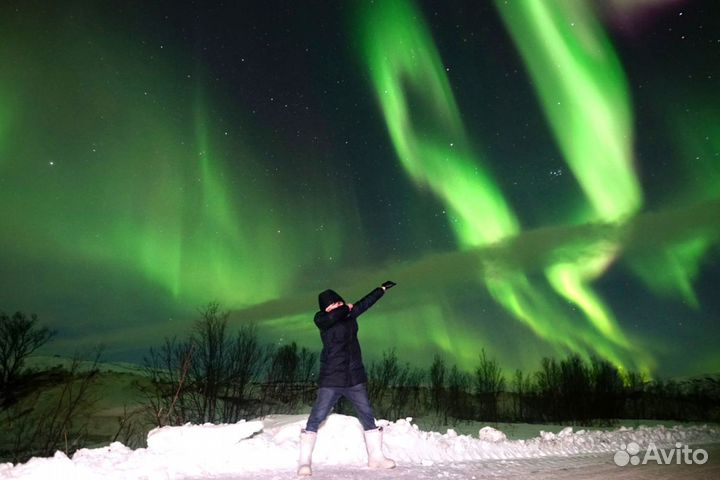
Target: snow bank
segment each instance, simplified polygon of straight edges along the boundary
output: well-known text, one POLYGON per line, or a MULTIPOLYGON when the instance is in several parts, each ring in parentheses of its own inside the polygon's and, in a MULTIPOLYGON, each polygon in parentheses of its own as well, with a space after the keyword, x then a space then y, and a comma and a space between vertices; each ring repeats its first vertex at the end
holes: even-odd
POLYGON ((481 428, 477 438, 467 435, 457 435, 452 429, 443 434, 436 432, 422 432, 408 418, 389 425, 385 439, 386 451, 388 455, 401 463, 421 463, 428 466, 434 462, 455 462, 494 459, 512 459, 608 452, 616 452, 623 443, 635 442, 644 448, 651 442, 659 447, 663 445, 673 445, 678 441, 689 444, 720 442, 720 430, 705 427, 640 427, 636 429, 623 427, 614 431, 583 431, 573 432, 573 427, 567 427, 558 433, 541 431, 538 437, 525 440, 507 440, 504 433, 489 427, 481 428))
POLYGON ((188 424, 181 427, 172 427, 156 428, 149 432, 147 439, 148 449, 158 453, 184 452, 193 454, 201 444, 205 449, 218 450, 230 447, 241 439, 245 439, 258 432, 263 430, 263 423, 259 421, 248 422, 242 421, 236 424, 226 425, 207 424, 203 425, 194 425, 188 424))
MULTIPOLYGON (((0 478, 14 479, 19 478, 36 479, 59 478, 112 480, 146 478, 170 478, 175 479, 238 475, 247 472, 271 471, 293 472, 297 465, 299 433, 306 421, 307 416, 271 416, 260 420, 227 425, 189 425, 156 429, 148 434, 148 448, 132 450, 117 442, 102 448, 78 450, 71 459, 59 451, 51 458, 34 458, 22 465, 0 464, 0 478)), ((523 440, 508 440, 504 433, 489 427, 480 428, 477 436, 459 435, 451 429, 444 433, 422 431, 409 418, 392 423, 382 420, 377 423, 385 427, 385 453, 401 465, 432 465, 436 463, 480 461, 490 459, 508 459, 531 458, 617 451, 621 445, 632 441, 645 448, 651 441, 659 447, 674 445, 676 441, 688 444, 720 442, 720 430, 707 427, 655 427, 623 428, 613 431, 575 431, 569 426, 558 433, 542 432, 535 438, 523 440)), ((363 468, 367 461, 361 425, 354 417, 332 414, 320 429, 313 458, 314 465, 346 465, 363 468)))

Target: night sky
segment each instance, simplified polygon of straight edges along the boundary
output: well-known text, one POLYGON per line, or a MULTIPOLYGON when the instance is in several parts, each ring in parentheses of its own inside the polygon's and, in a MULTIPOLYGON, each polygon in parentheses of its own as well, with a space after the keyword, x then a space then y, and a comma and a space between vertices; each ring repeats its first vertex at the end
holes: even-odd
POLYGON ((374 1, 152 2, 1 2, 0 19, 0 311, 38 313, 42 323, 59 331, 47 352, 66 354, 104 344, 106 360, 138 361, 165 337, 185 334, 202 306, 215 300, 231 313, 232 326, 255 321, 264 341, 321 348, 313 318, 319 291, 332 287, 352 302, 388 278, 399 284, 360 320, 360 337, 366 362, 394 346, 400 359, 426 368, 437 351, 469 370, 483 348, 507 370, 536 368, 542 356, 596 355, 626 369, 647 371, 651 376, 681 376, 720 371, 720 17, 718 1, 600 0, 416 1, 374 1))

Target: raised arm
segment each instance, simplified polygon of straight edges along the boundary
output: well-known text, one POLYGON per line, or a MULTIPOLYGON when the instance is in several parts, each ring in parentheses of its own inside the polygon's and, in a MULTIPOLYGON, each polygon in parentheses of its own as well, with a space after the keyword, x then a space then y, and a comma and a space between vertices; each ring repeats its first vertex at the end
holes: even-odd
POLYGON ((354 303, 352 308, 351 313, 354 317, 358 317, 374 304, 374 303, 384 295, 384 288, 380 287, 377 287, 369 293, 359 300, 354 303))
POLYGON ((345 319, 350 311, 349 307, 346 305, 342 305, 328 312, 322 311, 316 312, 314 319, 315 323, 320 330, 325 330, 337 322, 345 319))

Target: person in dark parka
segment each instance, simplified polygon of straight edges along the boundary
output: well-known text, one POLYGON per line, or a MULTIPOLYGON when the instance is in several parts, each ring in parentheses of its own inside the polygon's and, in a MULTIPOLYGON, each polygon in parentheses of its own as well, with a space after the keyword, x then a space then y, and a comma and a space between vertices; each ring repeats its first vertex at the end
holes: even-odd
POLYGON ((299 475, 311 475, 311 457, 319 426, 326 419, 336 402, 344 396, 352 403, 356 410, 365 435, 369 466, 375 468, 392 468, 396 465, 392 460, 385 458, 382 452, 382 429, 377 428, 367 392, 367 377, 357 336, 358 328, 357 318, 366 311, 384 295, 385 291, 397 284, 387 280, 354 304, 346 303, 340 295, 329 289, 319 294, 318 299, 320 310, 314 315, 314 322, 320 331, 323 347, 320 358, 320 370, 318 395, 305 428, 301 433, 299 475))

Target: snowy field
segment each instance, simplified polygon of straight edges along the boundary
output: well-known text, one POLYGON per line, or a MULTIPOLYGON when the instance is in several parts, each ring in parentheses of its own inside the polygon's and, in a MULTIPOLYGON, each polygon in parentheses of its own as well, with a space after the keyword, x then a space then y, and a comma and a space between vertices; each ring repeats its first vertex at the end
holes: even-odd
MULTIPOLYGON (((471 435, 461 435, 452 430, 442 433, 422 430, 409 419, 393 422, 379 421, 385 428, 384 454, 398 462, 398 468, 387 471, 372 471, 365 466, 367 460, 361 426, 355 418, 336 414, 330 416, 320 430, 313 458, 313 478, 326 479, 404 478, 435 479, 530 478, 534 479, 607 478, 720 478, 720 428, 706 426, 644 427, 609 430, 577 430, 567 427, 555 433, 543 431, 533 438, 511 439, 501 430, 485 427, 471 435), (701 465, 660 465, 656 464, 617 466, 613 460, 616 452, 626 449, 632 441, 640 447, 639 458, 651 444, 672 454, 677 444, 706 449, 709 461, 701 465)), ((258 420, 226 425, 167 427, 151 431, 148 435, 148 448, 132 450, 119 443, 100 448, 78 450, 70 459, 60 451, 52 458, 34 458, 22 465, 0 464, 0 478, 53 479, 216 479, 221 480, 294 478, 297 465, 299 432, 306 422, 306 415, 275 415, 258 420)))

